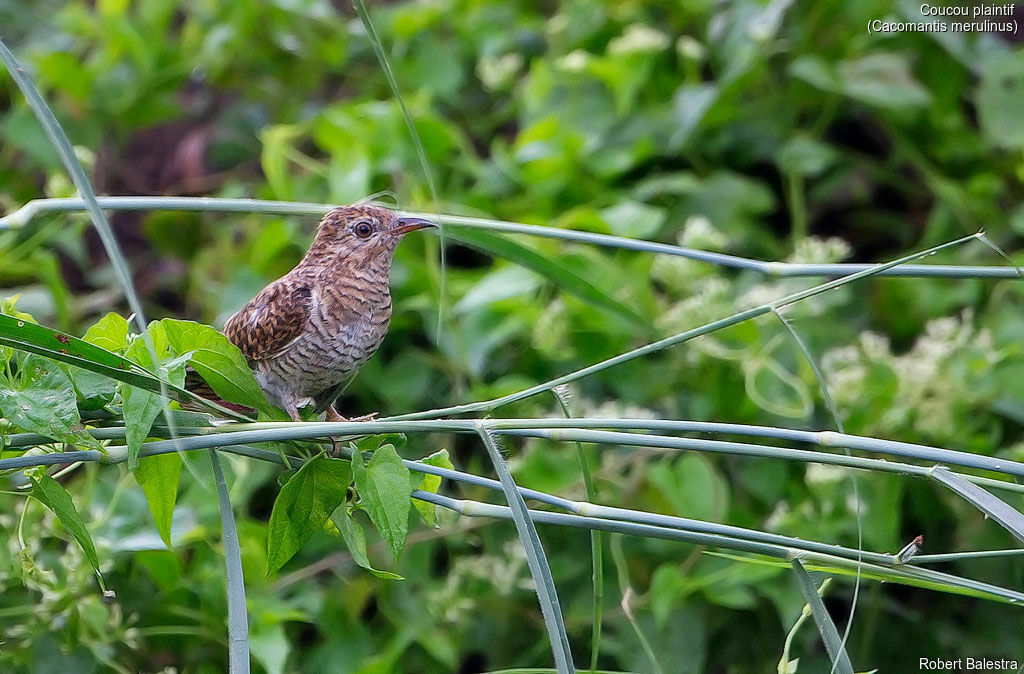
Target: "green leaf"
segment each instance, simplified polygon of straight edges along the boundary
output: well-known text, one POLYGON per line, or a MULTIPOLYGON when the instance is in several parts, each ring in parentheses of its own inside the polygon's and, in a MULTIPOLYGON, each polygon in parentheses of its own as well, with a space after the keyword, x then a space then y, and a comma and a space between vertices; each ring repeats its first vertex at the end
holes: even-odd
POLYGON ((867 54, 855 59, 846 60, 833 67, 817 56, 804 56, 794 60, 789 69, 790 74, 824 90, 843 94, 868 105, 879 108, 897 110, 923 107, 931 102, 932 96, 924 86, 914 78, 908 59, 904 54, 889 52, 878 52, 867 54))
MULTIPOLYGON (((426 473, 414 473, 411 478, 413 490, 420 490, 436 494, 441 484, 442 477, 426 473)), ((434 528, 438 528, 435 505, 414 498, 412 503, 423 519, 425 523, 434 528)), ((422 459, 420 463, 454 470, 454 466, 450 460, 447 449, 442 449, 422 459)))
POLYGON ((717 521, 726 516, 728 512, 729 496, 728 484, 707 458, 696 454, 686 454, 671 460, 659 462, 648 468, 648 481, 669 506, 668 511, 675 515, 717 521))
POLYGON ((246 360, 238 348, 221 333, 212 327, 189 321, 164 319, 160 322, 164 327, 168 341, 177 354, 192 352, 189 363, 220 397, 227 401, 248 406, 272 415, 274 409, 269 405, 246 360))
POLYGON ((134 476, 144 492, 159 533, 169 550, 172 549, 171 536, 171 526, 178 485, 183 462, 179 454, 174 452, 142 458, 134 472, 134 476))
POLYGON ((273 194, 276 198, 288 200, 294 198, 292 193, 294 181, 289 171, 290 164, 289 157, 294 154, 294 142, 302 136, 304 129, 297 125, 275 125, 264 128, 260 133, 260 139, 262 147, 261 158, 261 166, 273 194))
POLYGON ((166 331, 161 323, 155 321, 150 323, 147 329, 147 333, 153 348, 152 354, 143 335, 133 336, 124 353, 131 361, 140 365, 151 371, 155 371, 154 365, 173 357, 167 337, 166 331), (154 364, 154 353, 157 360, 154 364))
POLYGON ((1004 528, 1020 541, 1024 542, 1024 514, 981 487, 955 474, 943 467, 936 467, 931 470, 930 476, 959 495, 965 500, 973 505, 1004 528))
MULTIPOLYGON (((0 300, 0 313, 19 320, 33 323, 37 323, 31 314, 19 310, 16 306, 21 294, 16 294, 0 300)), ((0 343, 0 365, 12 359, 13 351, 11 348, 0 343)))
POLYGON ((853 674, 853 667, 844 647, 843 642, 834 623, 817 591, 817 587, 812 580, 799 559, 792 559, 791 564, 797 579, 799 588, 811 610, 812 615, 833 665, 834 671, 838 674, 853 674))
MULTIPOLYGON (((904 565, 889 567, 862 562, 858 573, 862 579, 889 582, 968 597, 1011 604, 1020 604, 1022 600, 1019 591, 922 567, 904 565)), ((733 553, 717 552, 704 550, 703 554, 741 561, 746 563, 779 568, 791 568, 790 562, 784 560, 733 553)), ((853 578, 858 575, 856 561, 847 566, 823 562, 808 561, 804 565, 806 570, 853 578)))
MULTIPOLYGON (((148 436, 154 422, 166 404, 158 393, 122 383, 118 387, 122 398, 128 468, 135 470, 138 466, 138 454, 142 444, 148 436)), ((170 386, 182 388, 185 377, 185 363, 189 354, 185 354, 162 362, 155 368, 170 386)), ((126 354, 134 360, 152 366, 152 360, 147 346, 140 335, 129 345, 126 354)), ((154 322, 150 326, 149 333, 159 359, 168 354, 168 345, 163 329, 159 323, 154 322)))
POLYGON ((671 137, 668 143, 670 148, 676 150, 686 145, 693 133, 699 126, 720 95, 719 85, 703 83, 701 84, 687 84, 680 87, 675 93, 673 103, 675 127, 671 137))
MULTIPOLYGON (((155 393, 161 393, 162 387, 160 380, 152 373, 129 359, 66 333, 0 313, 0 345, 35 354, 63 363, 70 364, 155 393)), ((215 411, 222 416, 247 421, 252 420, 190 393, 179 386, 169 386, 169 393, 173 398, 193 400, 215 411)))
POLYGON ((321 453, 303 465, 282 488, 274 504, 269 523, 267 543, 267 576, 271 575, 284 565, 314 533, 322 529, 330 516, 345 500, 348 487, 352 479, 352 470, 348 462, 332 459, 321 453))
POLYGON ((842 62, 839 66, 838 73, 846 94, 865 103, 882 108, 906 108, 926 106, 931 100, 931 94, 913 76, 906 56, 902 54, 881 52, 867 55, 854 60, 842 62))
POLYGON ((79 409, 92 411, 101 409, 112 402, 116 389, 116 382, 108 377, 77 367, 62 363, 58 365, 65 371, 72 383, 77 397, 79 409))
POLYGON ((269 625, 256 625, 249 637, 249 649, 252 656, 266 670, 267 674, 284 674, 286 662, 291 649, 282 624, 277 623, 269 625))
POLYGON ((450 228, 446 230, 454 239, 483 251, 488 254, 515 262, 540 274, 564 290, 579 297, 589 303, 618 315, 637 325, 649 327, 649 322, 628 306, 616 299, 574 270, 557 260, 543 255, 535 250, 506 238, 483 231, 464 228, 450 228))
POLYGON ((452 309, 454 314, 466 314, 496 302, 519 296, 532 296, 543 281, 533 272, 523 267, 516 265, 507 265, 493 270, 486 274, 469 289, 452 309))
POLYGON ((375 569, 370 563, 368 556, 364 531, 361 526, 348 511, 347 506, 344 504, 331 515, 331 520, 338 529, 354 561, 360 566, 379 578, 391 580, 405 580, 402 576, 391 572, 375 569))
POLYGON ((86 331, 82 338, 85 341, 113 352, 122 352, 126 347, 128 342, 129 328, 127 320, 115 313, 108 313, 86 331))
POLYGON ((330 198, 337 203, 348 203, 358 201, 371 191, 371 180, 373 176, 373 165, 364 148, 353 146, 349 152, 333 154, 327 172, 330 198))
POLYGON ((374 453, 368 465, 364 465, 360 452, 353 452, 352 467, 356 487, 364 507, 397 561, 404 546, 408 529, 411 488, 409 471, 402 462, 393 445, 385 444, 374 453))
POLYGON ((380 434, 372 435, 353 441, 356 447, 360 452, 371 452, 375 451, 381 446, 385 444, 392 444, 397 448, 401 448, 406 446, 408 442, 407 436, 402 433, 384 433, 380 434))
POLYGON ((1024 91, 1024 54, 1017 51, 986 63, 977 94, 977 104, 981 126, 987 138, 995 145, 1009 149, 1024 148, 1024 106, 1020 105, 1024 91))
POLYGON ((127 448, 127 459, 129 468, 135 470, 138 466, 138 456, 141 446, 148 436, 156 417, 160 414, 162 407, 160 395, 126 384, 120 384, 119 388, 122 399, 122 407, 125 424, 125 440, 127 448))
POLYGON ((770 356, 762 356, 742 362, 745 390, 753 403, 771 413, 792 418, 804 418, 811 413, 813 406, 811 394, 806 384, 796 375, 787 370, 785 366, 770 356))
POLYGON ((48 475, 44 474, 39 479, 33 479, 33 487, 31 495, 51 510, 61 523, 72 535, 82 548, 88 561, 99 575, 99 560, 94 544, 82 518, 76 509, 69 494, 61 485, 48 475))
MULTIPOLYGON (((99 410, 111 402, 116 392, 116 382, 108 376, 87 369, 61 364, 74 385, 78 399, 79 408, 85 410, 99 410)), ((87 342, 119 353, 123 351, 127 343, 129 328, 126 320, 118 314, 109 313, 88 329, 82 339, 87 342)))
POLYGON ((17 373, 8 378, 0 379, 0 414, 21 430, 42 435, 63 442, 100 450, 100 444, 86 432, 81 425, 74 388, 71 381, 59 364, 32 354, 24 360, 17 373))
POLYGON ((143 385, 150 380, 154 380, 159 391, 159 385, 153 376, 123 357, 66 333, 0 313, 0 343, 18 349, 101 373, 116 379, 129 380, 138 385, 143 385))
POLYGON ((0 314, 4 314, 18 319, 34 323, 36 322, 33 316, 29 313, 18 310, 16 306, 21 294, 16 294, 5 298, 0 303, 0 314))
POLYGON ((650 238, 657 234, 668 217, 665 209, 648 205, 643 203, 626 199, 615 205, 601 210, 600 215, 614 234, 621 236, 636 238, 650 238))
POLYGON ((808 136, 797 136, 788 140, 779 147, 776 157, 777 164, 784 172, 812 176, 821 175, 840 159, 839 153, 831 146, 808 136))

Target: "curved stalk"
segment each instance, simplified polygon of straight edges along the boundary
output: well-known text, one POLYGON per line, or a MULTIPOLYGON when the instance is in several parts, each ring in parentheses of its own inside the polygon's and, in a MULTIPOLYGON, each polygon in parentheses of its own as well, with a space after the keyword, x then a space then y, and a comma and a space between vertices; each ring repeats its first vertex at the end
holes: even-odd
MULTIPOLYGON (((728 268, 751 271, 774 277, 831 277, 872 271, 881 276, 920 278, 960 278, 1003 279, 1021 277, 1013 266, 926 265, 903 265, 897 268, 879 270, 879 264, 847 263, 828 264, 772 262, 667 244, 611 235, 462 215, 403 211, 406 216, 430 218, 450 226, 483 229, 496 232, 527 235, 627 250, 684 257, 728 268)), ((153 197, 105 196, 96 199, 104 210, 171 210, 201 212, 237 212, 279 215, 322 216, 336 204, 202 197, 153 197)), ((31 200, 12 213, 0 218, 0 230, 24 226, 39 214, 52 212, 70 212, 83 210, 84 202, 78 198, 51 198, 31 200)))

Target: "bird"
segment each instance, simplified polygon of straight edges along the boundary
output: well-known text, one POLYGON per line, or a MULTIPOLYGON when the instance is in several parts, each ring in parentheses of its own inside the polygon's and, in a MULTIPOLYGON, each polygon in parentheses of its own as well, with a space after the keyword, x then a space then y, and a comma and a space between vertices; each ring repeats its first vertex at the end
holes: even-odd
POLYGON ((241 351, 269 402, 286 411, 293 421, 302 421, 300 409, 313 405, 316 412, 325 411, 329 421, 358 421, 372 419, 376 413, 348 419, 339 414, 333 402, 342 389, 377 350, 387 333, 392 312, 389 278, 394 254, 400 241, 407 233, 439 225, 427 219, 401 216, 392 210, 372 205, 350 205, 334 208, 322 218, 307 253, 291 271, 272 282, 226 321, 222 333, 241 351))

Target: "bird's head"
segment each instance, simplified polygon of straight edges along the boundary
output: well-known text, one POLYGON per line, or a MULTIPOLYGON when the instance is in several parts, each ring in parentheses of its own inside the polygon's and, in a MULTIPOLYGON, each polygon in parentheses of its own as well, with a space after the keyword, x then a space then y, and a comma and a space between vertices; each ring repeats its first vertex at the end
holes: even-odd
POLYGON ((433 222, 422 218, 402 217, 390 209, 369 205, 352 205, 338 207, 327 213, 321 221, 307 257, 321 259, 330 258, 367 263, 383 258, 388 262, 405 234, 420 229, 438 226, 433 222))

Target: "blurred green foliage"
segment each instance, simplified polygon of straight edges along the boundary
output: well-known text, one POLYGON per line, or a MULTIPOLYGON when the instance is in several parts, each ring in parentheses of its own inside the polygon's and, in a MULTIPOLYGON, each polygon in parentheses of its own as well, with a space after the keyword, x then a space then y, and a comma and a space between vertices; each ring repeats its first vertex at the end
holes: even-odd
MULTIPOLYGON (((400 205, 640 237, 773 260, 884 260, 981 229, 1013 254, 1024 231, 1024 51, 998 36, 945 33, 866 34, 869 19, 918 19, 912 2, 613 2, 507 3, 491 0, 400 2, 370 7, 440 188, 433 204, 416 150, 361 24, 348 4, 314 0, 225 2, 0 0, 0 24, 92 170, 98 193, 203 194, 342 203, 387 189, 400 205)), ((445 323, 437 328, 442 280, 435 240, 408 240, 398 252, 392 279, 396 309, 390 336, 347 393, 346 412, 394 414, 504 394, 809 285, 811 280, 773 280, 685 260, 525 239, 503 247, 449 247, 445 323), (572 291, 580 278, 615 304, 572 291), (555 262, 554 268, 517 265, 530 255, 555 262)), ((477 672, 509 666, 549 666, 549 652, 526 566, 511 525, 441 517, 441 531, 413 526, 396 583, 359 570, 337 539, 318 531, 276 577, 266 578, 266 536, 280 471, 246 460, 231 460, 232 497, 238 508, 254 661, 267 672, 477 672)), ((47 510, 0 493, 0 666, 6 671, 221 671, 225 666, 225 604, 217 508, 207 461, 189 457, 174 518, 172 551, 166 550, 130 473, 119 467, 84 466, 64 481, 92 533, 112 599, 102 599, 87 559, 47 510)), ((797 305, 787 314, 824 368, 847 431, 1024 459, 1024 315, 1020 282, 889 279, 864 282, 797 305)), ((789 577, 660 540, 623 540, 635 616, 664 672, 759 672, 773 668, 803 601, 789 577)), ((586 379, 575 393, 578 413, 728 421, 814 428, 832 427, 811 369, 778 321, 767 317, 586 379)), ((600 501, 856 545, 846 472, 737 457, 671 456, 604 447, 596 483, 600 501)), ((297 218, 154 213, 113 216, 149 313, 217 324, 301 257, 313 224, 297 218)), ((905 588, 866 584, 861 592, 848 650, 858 669, 907 670, 922 656, 1019 656, 1020 609, 905 588)), ((77 332, 123 303, 85 216, 60 213, 0 235, 0 288, 42 322, 77 332)), ((864 546, 892 553, 923 532, 928 551, 1007 547, 1009 536, 952 495, 925 484, 885 474, 861 476, 864 546)), ((0 204, 8 211, 31 198, 73 194, 49 143, 12 83, 0 83, 0 204)), ((589 650, 590 572, 585 532, 542 529, 579 664, 589 650)), ((579 498, 583 492, 574 447, 534 439, 509 449, 520 484, 579 498)), ((633 671, 652 671, 625 615, 609 561, 601 666, 633 671)), ((446 446, 460 469, 487 472, 486 456, 470 438, 417 436, 403 452, 419 457, 446 446)), ((992 560, 957 564, 952 569, 1012 587, 1024 582, 1019 563, 992 560)), ((827 660, 812 628, 796 635, 801 671, 822 671, 827 660)), ((993 251, 975 243, 931 260, 968 264, 1000 264, 993 251)), ((540 397, 500 410, 510 416, 560 414, 555 400, 540 397)), ((854 590, 844 579, 825 598, 842 627, 854 590)), ((386 543, 369 540, 375 566, 388 565, 386 543)))

